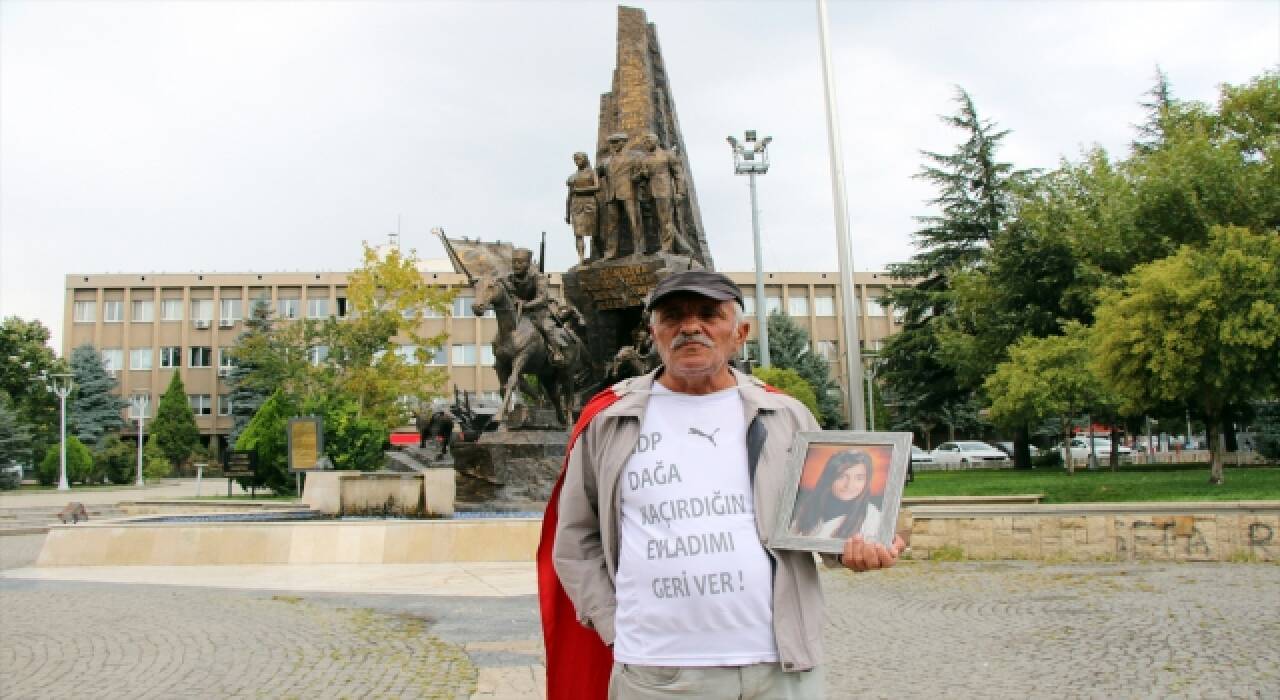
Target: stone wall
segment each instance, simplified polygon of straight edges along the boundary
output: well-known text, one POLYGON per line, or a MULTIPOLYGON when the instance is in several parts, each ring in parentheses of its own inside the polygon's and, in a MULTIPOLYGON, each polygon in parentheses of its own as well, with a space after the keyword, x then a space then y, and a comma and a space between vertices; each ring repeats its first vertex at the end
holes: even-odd
POLYGON ((912 557, 921 558, 962 553, 966 558, 1095 561, 1280 561, 1280 503, 1240 502, 1234 503, 1088 504, 1088 511, 1077 505, 1048 505, 971 508, 921 506, 905 511, 899 523, 900 530, 909 531, 912 557))

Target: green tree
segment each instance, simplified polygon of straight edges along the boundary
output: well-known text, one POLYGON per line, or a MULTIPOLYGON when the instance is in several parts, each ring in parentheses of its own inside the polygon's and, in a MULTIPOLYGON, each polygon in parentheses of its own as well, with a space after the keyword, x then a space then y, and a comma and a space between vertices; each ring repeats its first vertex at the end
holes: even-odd
POLYGON ((1055 421, 1068 473, 1074 472, 1069 449, 1074 419, 1099 401, 1104 392, 1102 384, 1090 368, 1090 342, 1088 329, 1078 324, 1070 324, 1065 335, 1040 338, 1027 336, 1010 348, 1008 360, 1001 363, 985 382, 987 394, 992 397, 990 416, 997 424, 1007 426, 1026 426, 1049 420, 1055 421))
POLYGON ((1009 132, 980 117, 971 96, 960 88, 955 99, 959 106, 957 113, 942 119, 963 133, 964 139, 951 154, 923 151, 926 163, 916 177, 935 185, 939 194, 928 203, 937 213, 916 217, 923 226, 912 235, 918 251, 908 262, 889 266, 894 277, 913 282, 910 287, 891 289, 885 297, 905 321, 902 332, 890 338, 883 351, 884 365, 880 374, 891 389, 899 419, 925 425, 947 416, 954 427, 960 409, 971 404, 981 379, 962 375, 955 351, 950 358, 942 351, 949 337, 972 332, 965 320, 954 317, 955 298, 953 283, 958 275, 977 269, 987 257, 990 245, 1016 216, 1017 193, 1026 187, 1035 174, 998 160, 998 150, 1009 132))
MULTIPOLYGON (((1141 266, 1125 277, 1123 288, 1104 292, 1097 312, 1095 365, 1101 375, 1133 408, 1144 408, 1165 401, 1184 401, 1198 407, 1212 433, 1220 437, 1225 429, 1224 416, 1231 405, 1274 395, 1280 381, 1280 239, 1274 232, 1254 233, 1240 227, 1214 227, 1207 247, 1183 246, 1175 255, 1141 266)), ((1213 440, 1209 482, 1217 484, 1223 481, 1222 441, 1213 440)))
POLYGON ((324 433, 324 452, 331 460, 335 469, 366 470, 380 470, 384 462, 384 450, 388 442, 389 430, 384 423, 368 416, 361 416, 355 401, 349 397, 337 396, 315 399, 302 410, 304 414, 322 416, 324 433))
POLYGON ((94 450, 108 434, 118 433, 123 424, 122 411, 128 404, 114 392, 118 382, 108 374, 98 350, 90 342, 75 348, 71 353, 70 362, 75 387, 67 405, 68 426, 83 443, 94 450))
POLYGON ((253 302, 248 315, 244 322, 245 330, 239 335, 231 352, 233 365, 228 377, 229 397, 231 403, 232 427, 229 437, 229 444, 235 444, 236 440, 260 407, 282 384, 285 374, 280 349, 274 346, 274 324, 267 300, 259 299, 253 302))
POLYGON ((0 468, 13 464, 21 464, 29 466, 31 457, 31 434, 29 428, 20 422, 16 413, 11 407, 9 398, 0 394, 0 468))
POLYGON ((252 451, 256 454, 257 478, 243 477, 238 480, 242 488, 265 487, 280 495, 294 494, 296 490, 295 481, 288 472, 287 455, 287 425, 290 418, 297 415, 297 408, 280 389, 263 404, 235 443, 235 450, 252 451))
POLYGON ((43 373, 58 373, 66 371, 65 364, 58 359, 48 345, 50 332, 40 321, 25 321, 16 317, 7 317, 0 325, 0 394, 8 395, 18 423, 26 427, 30 434, 31 460, 40 460, 49 445, 58 443, 59 419, 59 399, 46 390, 43 383, 31 380, 43 373))
POLYGON ((754 376, 777 389, 801 402, 816 416, 818 416, 818 404, 813 387, 795 370, 778 367, 757 367, 751 372, 754 376))
MULTIPOLYGON (((66 468, 68 483, 87 483, 92 475, 94 464, 90 450, 73 435, 68 435, 66 446, 66 468)), ((61 446, 56 444, 49 447, 37 469, 37 479, 43 485, 51 485, 58 481, 61 467, 61 446)))
POLYGON ((839 427, 843 420, 841 403, 837 397, 840 391, 830 376, 830 368, 827 360, 811 350, 810 337, 789 315, 775 311, 767 317, 771 362, 774 367, 793 370, 810 386, 818 407, 812 411, 823 427, 829 429, 839 427))
POLYGON ((175 371, 167 388, 160 400, 155 419, 151 425, 152 435, 172 466, 184 464, 200 440, 200 434, 194 418, 180 373, 175 371))

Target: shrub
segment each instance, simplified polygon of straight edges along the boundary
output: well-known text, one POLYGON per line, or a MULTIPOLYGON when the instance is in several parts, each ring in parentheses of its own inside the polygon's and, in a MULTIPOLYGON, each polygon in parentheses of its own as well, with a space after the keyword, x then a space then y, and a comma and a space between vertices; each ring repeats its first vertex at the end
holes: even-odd
POLYGON ((95 464, 95 476, 102 476, 111 483, 120 485, 131 483, 136 477, 136 446, 124 441, 116 435, 109 435, 103 441, 102 446, 94 456, 95 464))
MULTIPOLYGON (((93 457, 88 448, 75 436, 68 436, 66 442, 66 462, 67 478, 69 482, 86 483, 91 477, 93 470, 94 462, 93 457)), ((49 447, 43 459, 37 469, 37 478, 41 484, 48 486, 56 483, 59 479, 61 446, 55 443, 49 447)))
POLYGON ((157 443, 155 435, 147 439, 144 448, 144 479, 149 481, 170 476, 172 471, 172 465, 162 449, 157 443))
POLYGON ((754 376, 804 404, 815 417, 820 416, 816 395, 811 385, 796 370, 774 367, 767 368, 757 368, 752 371, 754 376))

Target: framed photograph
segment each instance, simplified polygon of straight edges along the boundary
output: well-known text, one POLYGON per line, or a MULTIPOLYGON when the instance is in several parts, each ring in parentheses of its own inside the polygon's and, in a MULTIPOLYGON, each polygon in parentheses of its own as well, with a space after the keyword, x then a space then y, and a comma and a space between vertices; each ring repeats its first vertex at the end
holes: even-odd
POLYGON ((908 432, 806 431, 797 434, 793 443, 786 485, 769 545, 776 548, 840 554, 846 540, 856 534, 888 546, 893 542, 897 518, 910 458, 912 435, 908 432))

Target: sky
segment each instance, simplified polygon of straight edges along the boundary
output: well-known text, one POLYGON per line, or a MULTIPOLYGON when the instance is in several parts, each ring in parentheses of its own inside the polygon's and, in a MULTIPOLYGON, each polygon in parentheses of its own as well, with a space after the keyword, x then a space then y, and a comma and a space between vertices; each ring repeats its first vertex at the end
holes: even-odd
MULTIPOLYGON (((42 320, 59 348, 67 274, 137 272, 348 270, 358 264, 362 240, 380 244, 398 227, 404 244, 426 259, 444 256, 430 229, 535 247, 543 230, 548 236, 548 270, 562 271, 576 261, 570 228, 563 222, 564 190, 575 150, 595 153, 599 94, 609 91, 615 60, 616 3, 592 1, 373 1, 0 1, 0 315, 42 320)), ((1213 102, 1222 83, 1240 84, 1280 64, 1280 1, 831 1, 830 26, 854 266, 873 271, 911 256, 915 217, 929 212, 930 185, 912 177, 922 166, 921 150, 950 152, 963 138, 938 118, 954 111, 957 88, 968 90, 982 116, 1009 130, 1001 157, 1021 168, 1051 168, 1097 145, 1124 158, 1158 65, 1167 73, 1177 97, 1213 102)), ((751 215, 747 178, 735 176, 727 136, 752 128, 772 137, 770 173, 758 179, 764 265, 767 271, 835 271, 838 266, 816 3, 808 0, 636 2, 656 25, 713 256, 719 270, 752 271, 751 215)))

